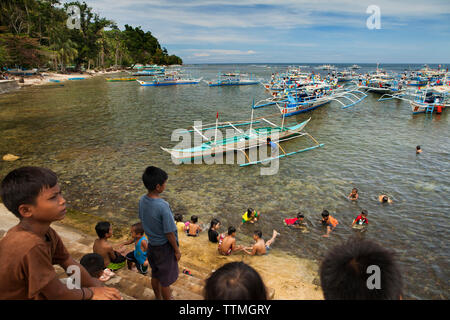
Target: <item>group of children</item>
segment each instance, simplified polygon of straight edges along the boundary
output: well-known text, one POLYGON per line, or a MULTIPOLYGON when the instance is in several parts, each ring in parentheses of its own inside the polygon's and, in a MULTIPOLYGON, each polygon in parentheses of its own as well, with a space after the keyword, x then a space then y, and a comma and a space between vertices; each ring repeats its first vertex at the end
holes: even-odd
MULTIPOLYGON (((146 168, 142 178, 148 193, 142 196, 139 202, 139 218, 141 222, 131 226, 131 239, 115 247, 107 240, 112 237, 113 231, 110 223, 105 221, 97 223, 95 229, 98 236, 93 245, 93 253, 83 256, 79 263, 71 257, 57 233, 50 226, 52 222, 63 220, 66 213, 66 202, 61 193, 56 174, 49 169, 36 167, 23 167, 12 171, 1 182, 0 195, 6 207, 20 220, 17 226, 10 229, 0 242, 0 299, 122 299, 117 289, 104 287, 103 283, 113 275, 115 271, 127 265, 130 270, 135 265, 138 272, 145 274, 150 266, 152 270, 151 283, 157 299, 171 299, 170 285, 179 277, 178 262, 181 256, 178 241, 178 231, 186 232, 188 236, 198 236, 202 229, 198 222, 198 216, 192 216, 189 223, 183 223, 180 213, 174 216, 168 203, 159 197, 165 189, 169 177, 162 169, 150 166, 146 168), (67 271, 71 265, 80 268, 81 288, 70 289, 59 280, 52 264, 58 264, 67 271), (136 244, 134 250, 126 254, 124 245, 136 244)), ((236 228, 230 225, 227 234, 219 234, 220 221, 214 218, 208 231, 208 237, 211 242, 218 243, 218 252, 223 255, 229 255, 234 252, 242 251, 250 255, 266 255, 279 234, 275 229, 270 240, 264 242, 261 230, 255 230, 253 236, 255 243, 251 246, 236 245, 236 228)), ((339 222, 325 209, 322 213, 322 224, 327 227, 327 237, 339 222)), ((255 223, 262 217, 256 210, 249 208, 242 216, 242 223, 255 223)), ((303 216, 300 212, 295 219, 284 219, 287 226, 304 227, 303 216)), ((363 210, 353 223, 359 225, 368 224, 367 211, 363 210)), ((386 195, 380 195, 380 202, 392 202, 386 195)), ((353 200, 359 198, 355 188, 350 195, 353 200)))

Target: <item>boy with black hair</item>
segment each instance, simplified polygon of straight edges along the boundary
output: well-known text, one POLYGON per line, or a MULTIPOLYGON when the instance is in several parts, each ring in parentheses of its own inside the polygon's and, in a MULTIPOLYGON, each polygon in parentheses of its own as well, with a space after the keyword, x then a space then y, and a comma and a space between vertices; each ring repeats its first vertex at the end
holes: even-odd
POLYGON ((102 283, 97 279, 93 278, 84 267, 73 259, 67 251, 60 237, 50 226, 52 222, 63 220, 66 213, 66 202, 62 195, 55 173, 49 169, 37 167, 22 167, 9 172, 2 181, 0 195, 6 207, 20 220, 18 224, 9 230, 5 236, 0 240, 0 300, 23 300, 60 299, 75 300, 106 299, 117 300, 121 299, 119 291, 113 288, 102 287, 102 283), (66 272, 70 265, 78 267, 80 272, 81 289, 70 289, 59 280, 54 268, 53 264, 59 264, 66 272))
POLYGON ((100 255, 95 253, 91 253, 85 255, 81 258, 80 263, 88 272, 93 278, 100 279, 103 275, 103 274, 105 267, 103 257, 100 255))
POLYGON ((132 225, 131 228, 131 235, 132 239, 123 243, 122 245, 127 245, 135 243, 135 250, 129 252, 126 256, 128 268, 130 271, 134 263, 138 272, 142 274, 146 274, 148 269, 149 264, 147 259, 148 241, 141 223, 140 222, 132 225))
POLYGON ((200 226, 196 223, 198 222, 198 218, 196 215, 192 215, 191 218, 190 224, 186 226, 186 234, 189 236, 195 237, 199 235, 199 231, 200 233, 202 230, 201 226, 200 226))
POLYGON ((218 250, 220 254, 225 255, 231 255, 232 252, 237 252, 243 250, 243 246, 242 245, 236 246, 236 238, 235 240, 236 232, 236 228, 232 226, 228 227, 228 232, 224 239, 219 239, 219 241, 218 250))
POLYGON ((267 254, 270 249, 270 245, 271 246, 275 240, 275 238, 280 234, 275 230, 273 230, 273 234, 271 239, 266 242, 262 238, 262 232, 258 230, 257 230, 255 231, 254 232, 253 238, 255 242, 255 244, 251 247, 242 248, 246 253, 253 256, 254 255, 262 255, 267 254), (252 251, 247 251, 250 250, 252 251))
POLYGON ((378 244, 369 240, 352 237, 345 243, 330 249, 321 264, 319 273, 322 288, 325 300, 397 300, 402 298, 402 290, 403 286, 402 273, 395 259, 393 252, 384 248, 378 244), (377 276, 375 273, 378 269, 378 280, 368 279, 377 276))
POLYGON ((177 228, 178 232, 184 232, 185 228, 185 223, 183 221, 183 215, 179 213, 175 213, 177 214, 174 214, 174 218, 177 228))
POLYGON ((205 300, 267 300, 267 289, 261 277, 257 271, 243 262, 232 262, 223 265, 217 270, 211 274, 209 278, 205 280, 204 295, 205 300))
MULTIPOLYGON (((114 250, 113 246, 107 240, 112 237, 113 231, 110 223, 106 221, 102 221, 97 223, 95 227, 96 232, 99 238, 94 241, 93 248, 93 252, 99 254, 104 258, 104 263, 107 269, 114 271, 118 270, 125 266, 126 260, 124 256, 118 252, 114 250)), ((115 274, 109 273, 108 270, 104 271, 111 276, 115 274)))
POLYGON ((338 225, 338 220, 331 216, 327 210, 323 210, 322 214, 322 221, 321 219, 322 225, 327 227, 327 233, 322 237, 329 237, 329 235, 334 228, 338 225))
POLYGON ((352 227, 356 225, 367 225, 368 223, 367 214, 368 216, 368 211, 364 209, 365 210, 362 210, 360 215, 357 216, 357 218, 355 218, 352 224, 352 227))
POLYGON ((152 270, 151 281, 156 299, 162 299, 167 300, 171 299, 171 292, 170 285, 176 281, 179 273, 178 262, 181 257, 178 241, 178 233, 173 214, 168 203, 159 196, 166 188, 168 177, 167 173, 163 170, 154 166, 150 166, 145 169, 142 178, 143 182, 148 192, 140 198, 139 205, 139 217, 142 223, 145 233, 148 237, 148 251, 147 255, 152 270))
POLYGON ((246 212, 242 215, 242 224, 243 224, 247 222, 253 223, 257 222, 260 217, 260 215, 257 211, 252 208, 248 208, 246 212))
POLYGON ((296 228, 302 228, 306 226, 304 222, 304 215, 300 212, 298 212, 296 218, 285 218, 284 221, 283 221, 286 226, 296 228))
POLYGON ((384 203, 386 203, 390 204, 394 201, 387 196, 388 195, 383 194, 381 195, 379 195, 378 200, 379 198, 379 202, 384 203))

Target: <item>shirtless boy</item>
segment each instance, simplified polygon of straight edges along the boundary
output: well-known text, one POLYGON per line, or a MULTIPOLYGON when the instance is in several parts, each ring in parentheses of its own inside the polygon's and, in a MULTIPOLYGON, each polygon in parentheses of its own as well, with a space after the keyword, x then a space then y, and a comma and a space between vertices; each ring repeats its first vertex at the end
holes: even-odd
POLYGON ((218 250, 220 254, 225 255, 231 255, 232 252, 235 252, 243 250, 243 246, 239 245, 240 246, 236 246, 236 238, 235 240, 236 233, 236 229, 232 226, 231 225, 228 229, 228 233, 223 240, 219 242, 218 250))
POLYGON ((280 234, 275 230, 273 230, 273 235, 271 239, 266 242, 262 238, 262 232, 258 230, 257 229, 254 233, 253 238, 255 240, 255 244, 251 247, 242 248, 246 253, 253 256, 254 255, 263 255, 267 254, 270 249, 270 245, 271 246, 275 240, 275 238, 280 234))
POLYGON ((93 252, 101 255, 104 259, 104 263, 107 268, 115 271, 123 267, 126 263, 126 259, 119 253, 114 250, 112 245, 107 240, 112 237, 112 230, 111 226, 109 222, 98 222, 95 228, 97 235, 100 237, 94 241, 93 252))
POLYGON ((186 229, 186 233, 188 236, 192 236, 194 237, 198 236, 202 229, 197 223, 198 222, 198 218, 196 215, 192 215, 194 216, 191 216, 191 220, 189 224, 185 227, 186 229))

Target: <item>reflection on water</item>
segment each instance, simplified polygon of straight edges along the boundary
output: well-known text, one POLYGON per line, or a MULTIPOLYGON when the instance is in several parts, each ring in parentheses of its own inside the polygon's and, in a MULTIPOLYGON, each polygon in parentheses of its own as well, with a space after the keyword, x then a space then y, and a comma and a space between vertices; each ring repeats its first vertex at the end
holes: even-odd
MULTIPOLYGON (((221 121, 249 119, 252 100, 258 101, 267 97, 263 86, 209 87, 204 84, 167 87, 140 87, 136 82, 109 83, 100 77, 84 81, 68 82, 63 86, 34 87, 0 96, 0 154, 12 153, 21 156, 21 160, 14 162, 0 162, 0 177, 18 166, 29 165, 47 166, 58 173, 67 199, 72 207, 94 213, 125 224, 136 220, 138 199, 145 192, 140 176, 147 165, 163 167, 169 174, 167 191, 163 195, 169 202, 174 212, 184 213, 186 219, 197 213, 202 224, 208 224, 212 217, 219 217, 224 229, 229 225, 239 226, 241 216, 248 206, 261 211, 262 219, 257 225, 241 226, 237 240, 249 238, 255 228, 260 228, 266 236, 275 228, 283 233, 274 248, 302 257, 320 260, 328 249, 356 232, 349 225, 362 208, 369 211, 370 228, 362 236, 376 240, 397 251, 406 279, 406 298, 449 298, 449 226, 445 215, 448 211, 449 171, 448 112, 438 116, 412 115, 409 106, 404 102, 395 101, 377 102, 378 96, 373 94, 355 107, 343 110, 335 102, 308 113, 289 118, 289 123, 313 117, 305 129, 325 147, 281 159, 278 175, 260 176, 260 166, 240 167, 236 165, 174 165, 160 146, 172 147, 179 141, 170 141, 173 130, 193 125, 193 120, 201 120, 205 123, 214 123, 217 110, 221 121), (321 237, 324 231, 319 223, 320 214, 325 208, 341 222, 329 239, 321 237), (309 225, 309 234, 287 229, 283 224, 283 218, 292 217, 299 211, 303 212, 309 225), (376 197, 383 192, 395 199, 393 205, 380 205, 376 197), (357 202, 349 202, 345 198, 354 186, 358 188, 360 197, 357 202), (415 145, 422 145, 423 154, 416 156, 415 145)), ((213 80, 219 71, 233 71, 236 66, 186 66, 191 75, 213 80)), ((275 68, 257 66, 239 66, 240 72, 251 72, 257 77, 268 78, 275 68)), ((305 142, 301 138, 282 144, 289 150, 299 150, 305 142)), ((255 116, 272 114, 276 110, 269 108, 255 112, 255 116)))

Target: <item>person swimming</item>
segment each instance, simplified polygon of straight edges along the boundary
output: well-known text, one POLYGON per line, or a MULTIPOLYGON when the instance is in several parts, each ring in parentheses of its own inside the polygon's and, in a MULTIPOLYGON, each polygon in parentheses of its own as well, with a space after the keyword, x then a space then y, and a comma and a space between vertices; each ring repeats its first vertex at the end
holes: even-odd
POLYGON ((351 200, 357 200, 358 198, 359 197, 357 188, 353 188, 350 194, 348 195, 348 199, 351 200))
POLYGON ((304 215, 300 212, 298 212, 296 218, 285 218, 283 222, 284 222, 285 225, 289 227, 298 228, 305 227, 304 219, 304 215))
POLYGON ((248 208, 246 212, 242 215, 242 224, 243 224, 247 222, 253 223, 257 222, 260 216, 260 214, 255 210, 251 208, 248 208))
POLYGON ((419 144, 417 147, 416 145, 416 154, 418 154, 422 153, 422 150, 419 144))
POLYGON ((379 201, 382 203, 388 203, 390 204, 394 201, 391 199, 386 195, 383 194, 379 196, 379 201))

